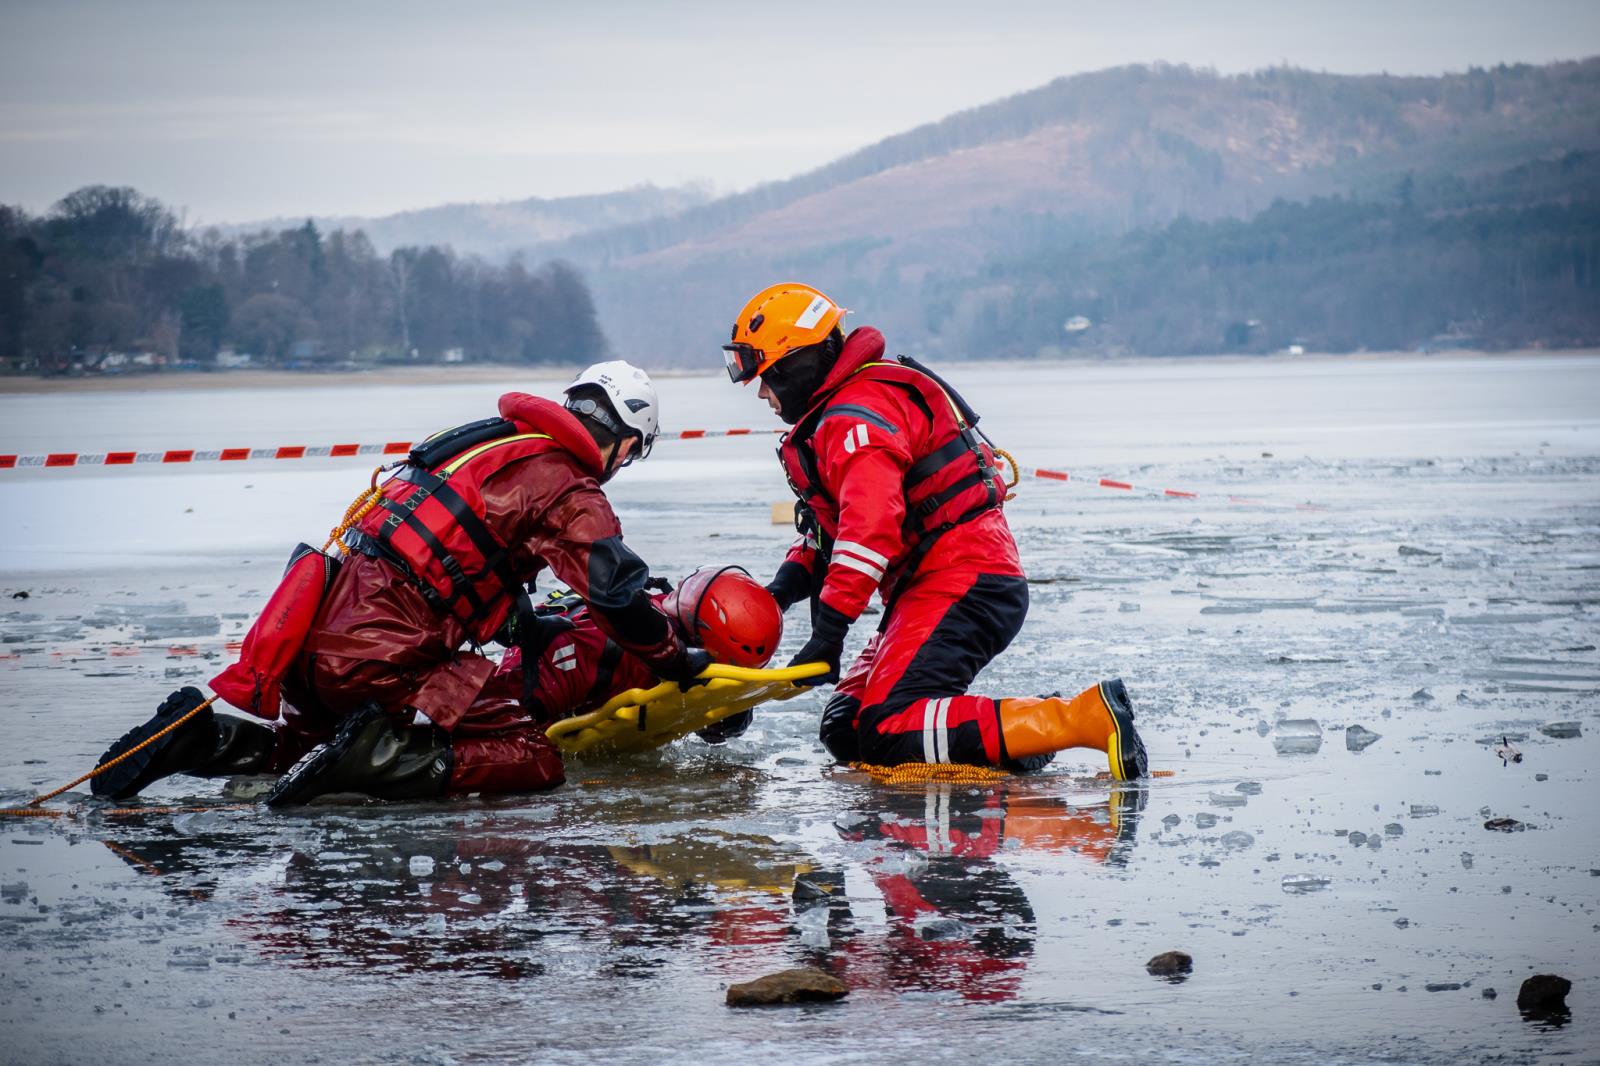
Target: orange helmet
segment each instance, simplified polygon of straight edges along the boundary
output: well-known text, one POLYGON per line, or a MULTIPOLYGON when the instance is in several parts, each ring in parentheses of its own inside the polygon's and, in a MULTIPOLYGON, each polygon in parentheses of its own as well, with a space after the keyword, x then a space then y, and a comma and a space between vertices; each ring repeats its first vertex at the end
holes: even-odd
POLYGON ((838 326, 846 311, 814 287, 797 283, 781 283, 763 290, 746 303, 734 325, 730 343, 723 346, 729 376, 735 383, 748 382, 764 373, 775 363, 793 351, 820 343, 838 326))
POLYGON ((717 662, 756 669, 766 664, 774 653, 782 633, 782 614, 773 596, 740 566, 702 567, 688 576, 665 599, 662 606, 688 640, 709 652, 717 662))

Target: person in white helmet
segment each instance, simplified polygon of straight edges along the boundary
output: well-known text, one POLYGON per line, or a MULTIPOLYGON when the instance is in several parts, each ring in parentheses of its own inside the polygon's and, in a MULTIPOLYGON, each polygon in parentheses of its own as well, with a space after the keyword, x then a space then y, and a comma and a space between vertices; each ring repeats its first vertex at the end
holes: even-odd
MULTIPOLYGON (((518 392, 501 396, 498 416, 446 430, 422 442, 380 487, 381 499, 342 539, 350 551, 329 582, 313 581, 319 602, 305 610, 279 609, 307 583, 285 580, 245 644, 243 659, 211 682, 214 692, 269 720, 283 714, 273 726, 205 711, 94 780, 96 794, 125 799, 166 775, 282 774, 267 803, 291 806, 334 791, 407 799, 449 794, 523 792, 553 787, 565 780, 558 754, 524 703, 526 680, 500 674, 480 647, 492 639, 515 640, 535 663, 542 649, 525 588, 544 568, 585 599, 595 620, 620 647, 646 663, 656 676, 688 685, 711 660, 707 652, 686 645, 646 588, 650 569, 627 545, 601 485, 626 465, 649 454, 659 428, 659 401, 647 374, 625 362, 610 360, 585 369, 566 389, 564 403, 518 392), (269 666, 262 646, 285 650, 282 633, 255 639, 270 619, 307 618, 292 655, 274 654, 269 666)), ((204 700, 198 688, 174 692, 151 719, 115 743, 101 762, 136 747, 204 700)))

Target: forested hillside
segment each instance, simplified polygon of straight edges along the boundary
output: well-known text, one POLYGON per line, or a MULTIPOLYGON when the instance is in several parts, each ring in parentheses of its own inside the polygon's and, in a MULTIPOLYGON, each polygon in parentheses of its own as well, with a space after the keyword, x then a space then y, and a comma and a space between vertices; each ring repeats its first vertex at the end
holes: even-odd
MULTIPOLYGON (((322 230, 363 231, 381 255, 401 247, 434 245, 450 248, 460 254, 499 258, 534 245, 567 239, 587 232, 624 226, 643 220, 669 217, 708 201, 710 193, 696 186, 667 188, 645 185, 616 192, 555 198, 532 198, 509 202, 448 204, 375 217, 318 217, 311 220, 322 230)), ((277 219, 264 222, 220 227, 224 233, 235 237, 299 225, 305 219, 277 219)))
POLYGON ((1592 346, 1600 342, 1600 152, 1588 151, 1474 180, 1441 175, 1422 182, 1407 176, 1384 198, 1334 197, 1278 203, 1247 220, 1179 221, 1114 238, 1086 237, 1070 222, 1040 218, 972 274, 951 271, 929 279, 926 332, 953 352, 1019 357, 1075 351, 1171 354, 1278 351, 1294 346, 1321 351, 1592 346))
POLYGON ((896 347, 953 356, 1049 354, 1059 349, 1149 352, 1254 351, 1290 343, 1340 350, 1428 345, 1441 334, 1494 346, 1600 344, 1593 274, 1593 205, 1600 196, 1593 159, 1600 150, 1600 59, 1543 66, 1503 66, 1438 77, 1344 76, 1278 68, 1235 77, 1178 67, 1132 67, 1076 76, 904 133, 803 175, 660 219, 589 233, 540 250, 570 258, 585 268, 614 346, 647 362, 686 364, 711 359, 732 313, 749 293, 780 277, 809 280, 887 331, 896 347), (1091 324, 1070 334, 1063 325, 1077 315, 1091 324))
POLYGON ((235 238, 184 232, 171 210, 131 189, 95 186, 73 192, 41 218, 0 206, 0 366, 48 372, 126 362, 210 365, 228 348, 259 363, 315 366, 335 363, 456 359, 583 364, 606 351, 587 286, 574 268, 556 261, 530 271, 519 259, 496 265, 435 246, 406 246, 380 257, 360 231, 321 233, 313 223, 235 238))
POLYGON ((1234 77, 1180 67, 1129 67, 1070 77, 890 138, 784 181, 705 203, 694 189, 660 189, 496 205, 451 205, 371 221, 387 234, 381 251, 359 230, 307 222, 249 232, 184 232, 170 210, 127 189, 93 187, 71 194, 42 218, 0 207, 0 360, 49 369, 119 351, 204 364, 228 348, 274 363, 429 358, 580 363, 609 350, 647 366, 716 366, 732 314, 752 292, 783 278, 816 283, 907 352, 961 358, 1275 351, 1600 345, 1600 59, 1540 66, 1505 66, 1437 77, 1344 76, 1277 68, 1234 77), (521 244, 524 252, 488 261, 450 250, 452 245, 498 252, 521 244))

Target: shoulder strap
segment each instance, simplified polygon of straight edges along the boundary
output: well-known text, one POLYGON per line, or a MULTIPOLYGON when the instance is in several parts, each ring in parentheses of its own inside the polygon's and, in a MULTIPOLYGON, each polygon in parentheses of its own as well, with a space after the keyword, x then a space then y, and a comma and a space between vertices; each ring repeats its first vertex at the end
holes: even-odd
MULTIPOLYGON (((468 445, 436 471, 427 470, 409 461, 395 476, 418 486, 415 492, 398 502, 384 495, 377 502, 391 514, 381 529, 392 530, 406 524, 416 533, 440 564, 450 581, 453 595, 465 601, 470 609, 468 628, 487 612, 494 600, 485 601, 477 595, 472 582, 460 564, 433 532, 416 515, 417 508, 428 498, 436 499, 449 513, 485 561, 485 568, 493 572, 508 596, 515 598, 522 589, 522 584, 510 567, 509 550, 460 494, 448 484, 448 478, 465 464, 494 448, 522 441, 550 438, 548 434, 527 433, 500 436, 468 445)), ((487 429, 487 423, 499 421, 514 429, 513 424, 504 420, 485 420, 480 425, 487 429)))

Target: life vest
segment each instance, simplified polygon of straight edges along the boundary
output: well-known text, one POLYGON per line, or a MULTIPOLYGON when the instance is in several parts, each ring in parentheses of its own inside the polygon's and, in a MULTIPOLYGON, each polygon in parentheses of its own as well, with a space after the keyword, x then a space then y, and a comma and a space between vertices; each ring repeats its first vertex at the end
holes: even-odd
POLYGON ((791 486, 801 504, 828 539, 836 533, 839 507, 821 483, 812 439, 822 420, 846 405, 832 406, 832 398, 849 382, 863 379, 887 383, 904 390, 930 422, 932 445, 914 457, 902 483, 907 507, 902 535, 908 547, 906 572, 912 571, 939 535, 1001 504, 1007 491, 995 464, 995 454, 977 429, 978 415, 930 372, 902 356, 899 362, 868 362, 830 389, 783 438, 778 452, 791 486))
MULTIPOLYGON (((470 641, 483 645, 499 630, 515 603, 525 595, 523 580, 511 563, 510 550, 488 525, 482 491, 483 482, 510 465, 538 454, 564 449, 562 441, 550 433, 535 431, 522 419, 494 418, 472 423, 436 434, 413 449, 401 467, 380 486, 380 498, 346 541, 352 549, 396 563, 406 571, 432 606, 460 621, 470 641)), ((524 401, 556 406, 530 397, 520 397, 524 401)), ((562 437, 564 427, 549 427, 562 437)))

